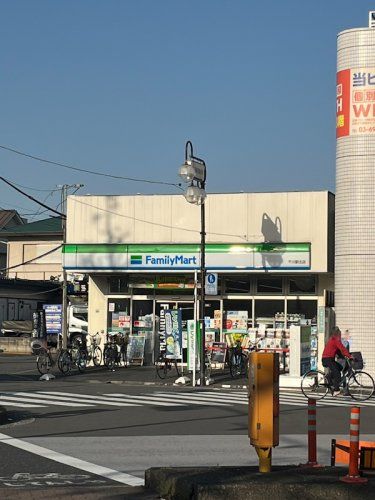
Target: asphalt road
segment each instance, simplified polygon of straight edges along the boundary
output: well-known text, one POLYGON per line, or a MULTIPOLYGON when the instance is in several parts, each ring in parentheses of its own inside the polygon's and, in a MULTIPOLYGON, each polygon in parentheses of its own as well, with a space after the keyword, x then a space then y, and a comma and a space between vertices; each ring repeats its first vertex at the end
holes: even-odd
MULTIPOLYGON (((0 427, 0 496, 27 493, 42 488, 46 491, 53 488, 60 498, 75 491, 90 498, 105 498, 104 491, 119 498, 156 498, 144 492, 141 485, 145 469, 154 466, 242 465, 255 465, 258 459, 247 438, 247 390, 209 387, 202 389, 142 384, 140 380, 134 380, 136 372, 131 369, 119 371, 115 374, 103 370, 40 382, 32 359, 0 356, 0 404, 7 407, 14 422, 0 427)), ((296 390, 281 393, 280 403, 280 445, 273 451, 273 464, 292 464, 306 461, 306 401, 296 390)), ((350 401, 328 399, 323 406, 318 406, 319 461, 329 463, 331 438, 347 438, 349 425, 350 401)), ((362 439, 375 440, 375 400, 364 405, 361 411, 361 427, 362 439)))

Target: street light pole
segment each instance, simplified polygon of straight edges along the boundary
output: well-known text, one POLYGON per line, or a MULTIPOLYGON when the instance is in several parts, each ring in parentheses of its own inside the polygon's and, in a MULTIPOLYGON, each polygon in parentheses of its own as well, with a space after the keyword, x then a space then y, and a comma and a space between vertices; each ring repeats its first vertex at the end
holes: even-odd
MULTIPOLYGON (((201 327, 201 335, 200 358, 200 386, 202 387, 205 382, 205 273, 205 239, 206 235, 205 228, 205 203, 201 203, 201 237, 200 260, 201 266, 200 270, 201 284, 200 311, 201 327)), ((206 188, 205 187, 205 182, 202 183, 202 189, 206 188)))
POLYGON ((201 237, 200 250, 200 287, 201 291, 200 296, 200 343, 200 384, 202 387, 205 383, 205 273, 205 241, 206 237, 205 224, 205 202, 206 194, 205 190, 206 178, 206 165, 204 160, 193 155, 193 146, 191 141, 187 141, 185 147, 185 162, 180 169, 180 175, 185 181, 190 183, 184 195, 188 202, 201 206, 201 228, 200 233, 201 237))

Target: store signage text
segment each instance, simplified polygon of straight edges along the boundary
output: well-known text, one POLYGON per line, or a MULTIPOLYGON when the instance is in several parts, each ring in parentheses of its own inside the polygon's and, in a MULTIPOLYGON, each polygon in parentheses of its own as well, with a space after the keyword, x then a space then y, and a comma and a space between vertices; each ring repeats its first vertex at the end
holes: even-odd
POLYGON ((356 69, 348 69, 337 72, 336 103, 336 124, 337 138, 350 135, 364 135, 375 134, 375 68, 360 68, 356 69))
POLYGON ((145 255, 145 261, 146 265, 153 265, 151 266, 159 265, 171 267, 175 266, 184 265, 197 265, 197 260, 196 256, 187 257, 183 255, 177 255, 173 257, 169 255, 166 255, 162 257, 156 257, 152 255, 145 255))

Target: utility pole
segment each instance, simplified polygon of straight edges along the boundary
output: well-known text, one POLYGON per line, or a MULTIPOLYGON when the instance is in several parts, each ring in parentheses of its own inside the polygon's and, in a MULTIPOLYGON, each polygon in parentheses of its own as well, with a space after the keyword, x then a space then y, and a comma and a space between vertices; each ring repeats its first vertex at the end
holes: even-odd
MULTIPOLYGON (((67 348, 67 337, 68 339, 67 330, 68 326, 67 315, 67 273, 65 269, 64 262, 64 252, 66 241, 66 218, 62 217, 63 248, 62 256, 63 272, 63 286, 62 309, 62 348, 65 349, 67 348)), ((68 185, 64 184, 61 188, 61 209, 62 213, 66 216, 66 206, 68 185)))
MULTIPOLYGON (((63 258, 63 286, 62 309, 62 348, 65 349, 67 348, 68 338, 68 317, 67 313, 68 309, 67 284, 67 273, 65 269, 64 262, 63 258)), ((69 188, 76 188, 75 192, 83 186, 83 184, 75 184, 71 185, 65 184, 61 186, 61 211, 66 217, 67 213, 67 197, 69 188)), ((64 252, 66 241, 66 218, 62 217, 63 248, 62 256, 64 256, 64 252)))

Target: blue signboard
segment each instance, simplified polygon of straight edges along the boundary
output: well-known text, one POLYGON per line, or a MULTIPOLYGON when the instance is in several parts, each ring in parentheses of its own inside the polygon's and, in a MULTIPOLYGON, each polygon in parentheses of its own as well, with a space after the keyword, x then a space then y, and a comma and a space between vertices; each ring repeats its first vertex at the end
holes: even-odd
POLYGON ((176 359, 181 359, 182 355, 182 317, 180 309, 168 309, 164 311, 165 323, 165 331, 166 353, 166 357, 176 359))
POLYGON ((46 304, 42 306, 45 312, 46 329, 47 335, 54 334, 61 335, 62 331, 62 304, 51 305, 53 304, 46 304))

